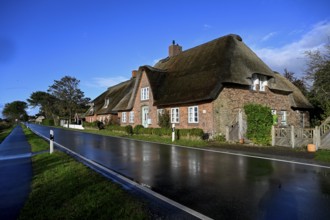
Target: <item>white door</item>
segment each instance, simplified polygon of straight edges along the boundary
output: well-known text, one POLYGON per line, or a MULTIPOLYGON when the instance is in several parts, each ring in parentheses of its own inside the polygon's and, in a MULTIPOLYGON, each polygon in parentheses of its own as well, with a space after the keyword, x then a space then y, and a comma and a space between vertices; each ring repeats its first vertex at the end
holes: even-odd
POLYGON ((148 106, 144 106, 143 108, 142 106, 142 124, 146 129, 148 126, 149 112, 149 108, 148 106))

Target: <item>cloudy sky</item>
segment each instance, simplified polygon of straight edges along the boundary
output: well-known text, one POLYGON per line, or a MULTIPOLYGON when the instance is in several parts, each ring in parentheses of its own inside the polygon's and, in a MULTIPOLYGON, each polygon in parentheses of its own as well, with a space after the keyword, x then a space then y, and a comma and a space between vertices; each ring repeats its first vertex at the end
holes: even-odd
MULTIPOLYGON (((174 39, 185 50, 219 37, 232 33, 240 35, 245 43, 274 70, 282 73, 285 68, 299 75, 304 73, 306 59, 303 52, 320 48, 329 41, 330 31, 330 0, 266 0, 232 1, 220 0, 172 1, 142 0, 136 1, 120 0, 0 0, 0 75, 1 79, 0 96, 0 112, 6 103, 18 100, 25 101, 34 91, 47 91, 49 86, 66 75, 80 79, 80 87, 87 97, 93 99, 112 85, 130 78, 132 71, 142 65, 152 65, 158 60, 167 56, 168 47, 174 39)), ((28 109, 32 115, 36 111, 28 109)))

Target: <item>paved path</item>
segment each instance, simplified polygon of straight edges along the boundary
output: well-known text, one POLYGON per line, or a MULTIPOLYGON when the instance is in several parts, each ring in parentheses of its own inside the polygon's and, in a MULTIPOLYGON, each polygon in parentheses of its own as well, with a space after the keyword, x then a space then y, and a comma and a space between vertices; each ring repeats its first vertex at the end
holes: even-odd
POLYGON ((20 211, 29 195, 32 175, 31 153, 31 149, 23 132, 21 126, 16 126, 11 133, 0 145, 0 219, 4 220, 17 219, 20 211))

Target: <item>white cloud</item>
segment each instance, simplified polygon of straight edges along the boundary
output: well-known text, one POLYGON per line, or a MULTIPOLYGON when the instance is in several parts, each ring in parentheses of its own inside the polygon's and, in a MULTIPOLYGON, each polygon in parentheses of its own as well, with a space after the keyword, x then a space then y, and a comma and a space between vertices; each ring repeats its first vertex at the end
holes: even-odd
POLYGON ((277 32, 272 32, 263 37, 261 41, 267 41, 268 40, 277 34, 277 32))
POLYGON ((90 82, 86 83, 85 82, 86 86, 91 87, 102 87, 107 88, 122 82, 128 80, 126 77, 119 76, 117 77, 98 77, 92 78, 92 80, 90 82))
POLYGON ((253 49, 262 60, 267 64, 274 70, 281 72, 286 68, 290 71, 299 74, 303 72, 306 68, 306 60, 305 51, 313 50, 322 48, 324 44, 328 42, 330 35, 330 21, 323 21, 314 25, 311 30, 301 36, 299 40, 290 43, 278 48, 273 48, 253 49))

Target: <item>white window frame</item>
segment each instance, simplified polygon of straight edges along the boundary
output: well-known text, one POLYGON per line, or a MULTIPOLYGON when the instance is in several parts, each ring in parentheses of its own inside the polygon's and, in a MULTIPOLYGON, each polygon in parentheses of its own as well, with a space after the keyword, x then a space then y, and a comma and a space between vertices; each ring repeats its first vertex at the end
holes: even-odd
POLYGON ((122 112, 122 122, 125 123, 126 123, 127 119, 126 114, 126 112, 122 112))
POLYGON ((198 123, 199 121, 199 117, 198 106, 191 106, 189 107, 188 108, 188 123, 198 123))
POLYGON ((267 76, 256 74, 255 73, 252 77, 251 82, 252 80, 251 90, 256 91, 257 91, 257 84, 259 87, 259 91, 263 91, 267 90, 265 89, 268 84, 267 76))
POLYGON ((109 98, 106 98, 104 104, 103 108, 107 108, 109 104, 109 98))
POLYGON ((179 123, 180 115, 180 113, 179 108, 171 108, 171 123, 179 123))
POLYGON ((143 87, 145 88, 141 88, 141 101, 148 100, 149 100, 149 87, 143 87))
POLYGON ((287 111, 285 110, 281 110, 281 125, 286 126, 287 126, 287 111))
POLYGON ((267 81, 267 77, 262 75, 260 75, 259 78, 259 91, 263 91, 267 90, 265 89, 268 84, 267 81))
POLYGON ((134 111, 130 111, 132 112, 129 112, 129 123, 134 123, 134 111))

